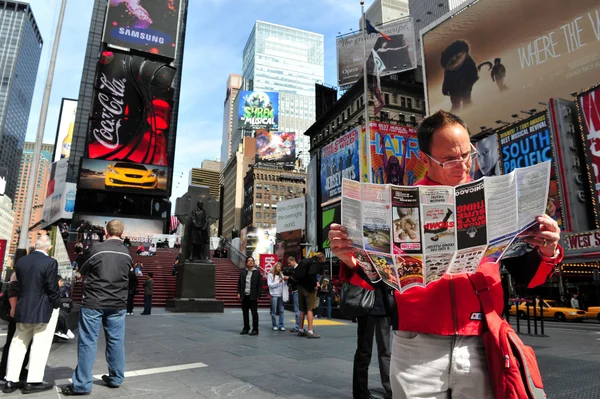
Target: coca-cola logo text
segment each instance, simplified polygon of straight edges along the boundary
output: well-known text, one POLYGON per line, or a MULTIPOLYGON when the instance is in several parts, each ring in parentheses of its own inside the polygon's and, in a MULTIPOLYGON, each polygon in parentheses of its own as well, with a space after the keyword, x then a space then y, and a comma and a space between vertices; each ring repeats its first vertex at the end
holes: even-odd
POLYGON ((124 103, 123 99, 125 95, 125 87, 126 79, 113 79, 109 80, 103 72, 100 81, 100 90, 104 89, 109 91, 110 95, 103 92, 98 92, 98 100, 102 106, 102 110, 100 128, 93 130, 94 138, 105 147, 112 149, 117 148, 119 144, 119 130, 121 126, 124 109, 124 103))

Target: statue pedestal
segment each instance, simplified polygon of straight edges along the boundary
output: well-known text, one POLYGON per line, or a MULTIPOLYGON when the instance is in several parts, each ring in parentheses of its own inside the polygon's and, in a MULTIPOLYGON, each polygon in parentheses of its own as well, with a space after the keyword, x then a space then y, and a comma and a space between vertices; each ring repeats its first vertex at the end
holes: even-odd
POLYGON ((181 264, 177 275, 176 290, 174 299, 167 300, 166 306, 166 310, 173 312, 205 312, 224 313, 224 302, 215 299, 215 264, 186 260, 181 264))

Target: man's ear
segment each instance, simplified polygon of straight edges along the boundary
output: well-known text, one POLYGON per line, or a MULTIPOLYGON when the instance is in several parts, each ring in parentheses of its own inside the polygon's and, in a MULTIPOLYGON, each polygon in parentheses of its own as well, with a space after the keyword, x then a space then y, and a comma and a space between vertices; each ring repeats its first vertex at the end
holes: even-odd
POLYGON ((420 150, 419 153, 419 157, 421 162, 422 162, 429 168, 431 165, 431 160, 424 152, 420 150))

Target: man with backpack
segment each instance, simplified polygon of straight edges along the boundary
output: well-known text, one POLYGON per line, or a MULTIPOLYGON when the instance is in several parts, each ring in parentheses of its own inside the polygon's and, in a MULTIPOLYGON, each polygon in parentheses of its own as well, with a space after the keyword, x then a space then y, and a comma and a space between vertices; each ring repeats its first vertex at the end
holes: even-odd
POLYGON ((318 308, 317 289, 319 286, 317 279, 321 265, 325 263, 326 258, 322 252, 318 252, 314 257, 302 260, 294 270, 293 279, 298 283, 298 298, 300 314, 299 328, 298 337, 319 338, 321 337, 313 331, 314 309, 318 308), (304 320, 306 316, 308 326, 308 330, 304 330, 304 320))

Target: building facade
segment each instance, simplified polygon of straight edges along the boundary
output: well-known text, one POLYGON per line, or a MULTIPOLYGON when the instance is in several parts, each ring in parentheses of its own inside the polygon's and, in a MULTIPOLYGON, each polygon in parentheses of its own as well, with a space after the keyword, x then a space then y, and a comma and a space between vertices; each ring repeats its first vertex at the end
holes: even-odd
POLYGON ((230 74, 226 86, 226 94, 224 104, 223 127, 221 149, 221 155, 220 159, 221 163, 221 168, 224 168, 231 156, 232 131, 234 123, 234 118, 237 118, 237 109, 233 106, 242 85, 242 76, 237 74, 230 74))
MULTIPOLYGON (((365 13, 367 19, 372 23, 376 25, 383 24, 391 21, 409 16, 409 0, 375 0, 367 10, 365 13)), ((362 29, 362 19, 359 22, 359 29, 362 29)))
POLYGON ((43 41, 30 5, 24 2, 0 0, 0 72, 1 76, 0 93, 0 167, 7 167, 8 171, 6 191, 6 195, 13 200, 18 182, 19 172, 18 166, 20 162, 23 149, 39 63, 42 49, 43 41))
POLYGON ((277 204, 281 201, 295 198, 304 195, 306 190, 306 173, 299 171, 292 171, 286 170, 281 166, 265 163, 261 164, 257 163, 252 166, 248 171, 244 179, 244 202, 242 227, 252 227, 269 229, 276 228, 277 214, 277 204))
MULTIPOLYGON (((39 160, 39 164, 32 167, 33 161, 35 143, 31 142, 25 142, 22 154, 20 165, 18 182, 13 202, 14 216, 14 225, 12 229, 10 248, 10 253, 14 254, 18 244, 23 217, 27 190, 30 179, 37 179, 36 181, 32 205, 31 218, 30 216, 29 226, 33 226, 42 219, 43 209, 43 204, 46 197, 47 187, 50 176, 52 162, 54 151, 54 145, 48 144, 43 144, 39 160)), ((37 233, 29 231, 29 246, 34 245, 37 233)))
POLYGON ((4 195, 0 195, 0 239, 6 239, 7 243, 3 259, 4 259, 3 264, 0 264, 0 268, 1 266, 3 271, 7 269, 5 268, 13 262, 9 262, 10 237, 12 237, 14 222, 14 215, 15 215, 12 204, 12 200, 8 196, 4 195))
POLYGON ((193 168, 190 170, 189 181, 189 185, 203 186, 207 186, 211 195, 217 200, 219 200, 220 194, 219 186, 220 166, 220 162, 206 160, 202 162, 201 168, 193 168))
POLYGON ((324 40, 323 35, 256 20, 255 25, 246 44, 243 54, 243 75, 244 83, 243 88, 247 90, 258 90, 279 92, 279 130, 287 132, 295 132, 297 137, 296 152, 306 166, 309 161, 309 146, 303 134, 312 124, 315 120, 315 83, 322 83, 324 79, 324 40))

